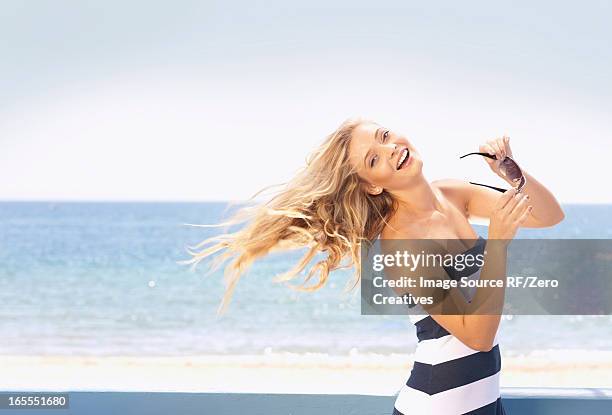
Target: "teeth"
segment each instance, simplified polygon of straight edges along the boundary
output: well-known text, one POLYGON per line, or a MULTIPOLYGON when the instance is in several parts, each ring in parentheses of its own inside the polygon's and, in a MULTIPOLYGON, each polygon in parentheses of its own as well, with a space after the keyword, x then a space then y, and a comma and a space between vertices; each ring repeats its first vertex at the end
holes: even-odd
POLYGON ((406 149, 404 149, 400 158, 397 165, 397 169, 403 163, 406 158, 408 154, 408 150, 406 149))

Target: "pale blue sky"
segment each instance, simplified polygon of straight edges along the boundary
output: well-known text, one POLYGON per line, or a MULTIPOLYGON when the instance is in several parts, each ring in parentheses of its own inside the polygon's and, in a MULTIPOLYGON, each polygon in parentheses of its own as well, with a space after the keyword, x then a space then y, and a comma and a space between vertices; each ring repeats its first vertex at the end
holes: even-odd
POLYGON ((458 160, 458 154, 477 149, 480 142, 505 133, 511 136, 515 157, 531 173, 550 187, 562 202, 612 202, 608 169, 612 146, 612 50, 609 45, 612 34, 612 3, 601 1, 571 2, 405 2, 325 1, 293 2, 223 2, 3 1, 0 10, 0 199, 107 200, 242 200, 265 186, 287 180, 303 163, 309 151, 347 117, 360 114, 407 135, 422 152, 427 178, 453 177, 499 183, 479 160, 458 160))

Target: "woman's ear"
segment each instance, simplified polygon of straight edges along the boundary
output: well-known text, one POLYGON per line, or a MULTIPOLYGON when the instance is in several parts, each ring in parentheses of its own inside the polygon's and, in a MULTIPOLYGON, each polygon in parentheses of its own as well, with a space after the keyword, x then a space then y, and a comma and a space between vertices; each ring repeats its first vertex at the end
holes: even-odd
POLYGON ((383 191, 382 187, 371 184, 366 184, 367 188, 366 190, 369 194, 374 195, 379 195, 383 191))
POLYGON ((369 183, 362 179, 360 185, 362 190, 371 195, 377 195, 381 194, 384 189, 382 187, 369 183))

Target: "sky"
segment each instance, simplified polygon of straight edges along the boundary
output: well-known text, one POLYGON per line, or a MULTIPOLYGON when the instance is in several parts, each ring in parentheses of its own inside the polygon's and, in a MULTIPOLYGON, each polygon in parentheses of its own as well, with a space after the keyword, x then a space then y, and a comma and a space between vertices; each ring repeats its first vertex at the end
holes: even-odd
POLYGON ((262 188, 288 180, 303 165, 308 154, 347 117, 363 116, 407 136, 423 155, 425 177, 432 180, 447 177, 501 184, 483 161, 457 158, 493 138, 509 134, 515 158, 528 172, 550 188, 562 203, 612 203, 609 168, 612 151, 612 48, 612 3, 604 1, 569 2, 537 1, 497 2, 483 1, 447 2, 399 1, 217 2, 195 1, 47 1, 29 2, 6 0, 0 4, 0 200, 145 200, 168 201, 244 200, 262 188))

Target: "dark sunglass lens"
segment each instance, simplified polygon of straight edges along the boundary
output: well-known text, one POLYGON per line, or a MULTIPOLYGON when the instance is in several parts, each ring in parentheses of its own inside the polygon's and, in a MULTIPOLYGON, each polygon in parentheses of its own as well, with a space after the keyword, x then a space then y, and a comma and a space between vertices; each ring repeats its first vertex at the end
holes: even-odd
POLYGON ((517 188, 519 192, 522 191, 522 190, 526 183, 526 180, 524 176, 522 176, 520 180, 520 182, 517 188))
POLYGON ((512 181, 516 181, 522 178, 522 174, 521 170, 517 164, 511 159, 505 158, 502 162, 500 166, 500 170, 502 174, 512 181))

